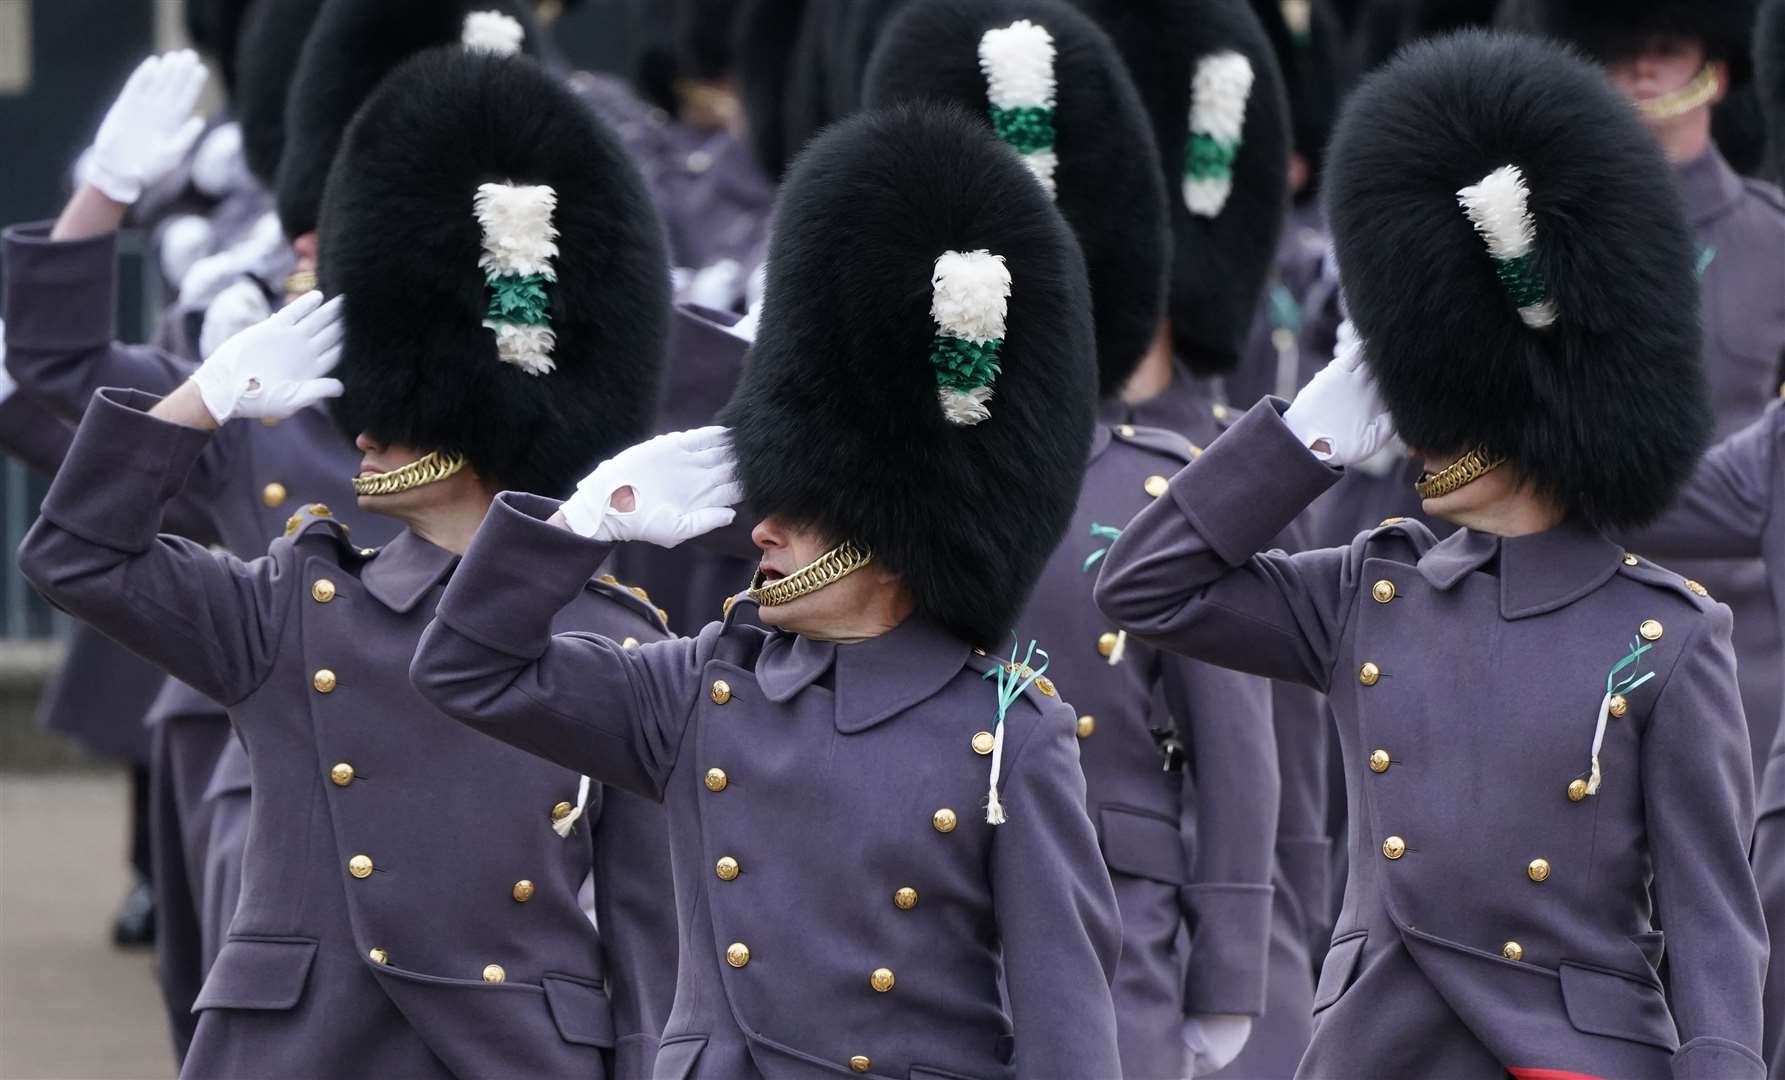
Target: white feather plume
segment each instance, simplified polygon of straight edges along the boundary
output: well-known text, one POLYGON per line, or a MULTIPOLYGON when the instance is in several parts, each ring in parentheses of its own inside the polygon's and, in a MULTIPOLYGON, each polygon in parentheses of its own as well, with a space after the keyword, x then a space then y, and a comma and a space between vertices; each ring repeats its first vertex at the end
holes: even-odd
POLYGON ((499 322, 485 320, 482 325, 495 333, 499 359, 536 376, 552 372, 556 368, 552 355, 555 344, 555 335, 549 326, 499 322))
POLYGON ((990 412, 987 404, 993 395, 993 387, 983 386, 964 391, 938 387, 938 396, 946 421, 963 426, 975 425, 989 418, 990 412))
POLYGON ((1055 177, 1058 166, 1058 157, 1055 151, 1048 150, 1022 155, 1021 159, 1051 198, 1057 197, 1057 183, 1055 177))
POLYGON ((503 183, 486 183, 479 186, 474 201, 474 211, 483 231, 483 251, 478 265, 489 274, 522 276, 541 273, 551 280, 556 280, 550 260, 557 256, 557 231, 553 224, 556 196, 554 189, 545 185, 515 185, 503 183))
POLYGON ((1200 58, 1192 83, 1192 95, 1189 125, 1191 131, 1208 135, 1224 145, 1240 142, 1248 102, 1255 76, 1251 62, 1239 52, 1225 51, 1200 58))
POLYGON ((1011 278, 1003 256, 979 250, 968 252, 948 251, 936 260, 932 280, 932 317, 943 334, 980 344, 1004 338, 1011 278))
POLYGON ((1232 177, 1206 178, 1195 178, 1186 176, 1182 185, 1182 193, 1187 208, 1193 213, 1203 217, 1218 217, 1232 192, 1232 177))
POLYGON ((1475 229, 1484 240, 1492 257, 1501 260, 1523 257, 1532 251, 1535 243, 1535 222, 1528 208, 1528 190, 1520 169, 1516 165, 1508 164, 1495 169, 1477 183, 1460 189, 1457 193, 1458 200, 1475 229))
POLYGON ((521 51, 525 33, 521 22, 506 14, 493 10, 468 12, 462 25, 461 42, 466 49, 510 56, 521 51))
POLYGON ((989 102, 1000 109, 1043 107, 1053 109, 1056 99, 1055 57, 1056 50, 1052 36, 1045 28, 1025 19, 1004 27, 985 31, 978 48, 980 67, 987 81, 989 102))

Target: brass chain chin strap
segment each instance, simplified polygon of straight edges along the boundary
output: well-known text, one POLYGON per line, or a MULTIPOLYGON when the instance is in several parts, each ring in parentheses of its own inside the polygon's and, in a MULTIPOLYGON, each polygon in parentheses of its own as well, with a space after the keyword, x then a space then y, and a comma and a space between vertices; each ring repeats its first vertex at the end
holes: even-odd
POLYGON ((396 494, 445 479, 459 472, 466 465, 466 459, 460 454, 444 454, 434 451, 411 463, 388 472, 353 478, 352 483, 355 494, 362 496, 376 496, 396 494))
POLYGON ((1505 462, 1506 458, 1489 459, 1483 449, 1476 448, 1439 473, 1414 484, 1415 493, 1422 499, 1434 499, 1450 494, 1500 467, 1505 462))
POLYGON ((1649 119, 1664 120, 1679 117, 1711 101, 1722 87, 1713 68, 1707 63, 1692 80, 1678 90, 1638 103, 1638 110, 1649 119))
POLYGON ((314 270, 297 270, 288 275, 284 283, 284 295, 289 300, 305 294, 316 289, 318 284, 318 276, 314 270))
POLYGON ((833 584, 871 562, 873 557, 872 552, 846 540, 804 567, 785 577, 765 586, 759 570, 747 594, 752 601, 763 607, 784 605, 833 584))

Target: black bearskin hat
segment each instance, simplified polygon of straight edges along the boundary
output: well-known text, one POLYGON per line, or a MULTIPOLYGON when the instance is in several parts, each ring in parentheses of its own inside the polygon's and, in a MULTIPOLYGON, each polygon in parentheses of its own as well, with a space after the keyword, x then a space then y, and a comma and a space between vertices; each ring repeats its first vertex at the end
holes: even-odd
POLYGON ((237 49, 240 29, 260 0, 187 0, 185 11, 185 26, 188 37, 194 47, 215 60, 226 91, 233 98, 240 68, 237 49))
POLYGON ((1657 37, 1684 37, 1702 41, 1708 58, 1729 63, 1732 84, 1744 84, 1751 72, 1750 46, 1756 18, 1756 0, 1511 0, 1513 10, 1507 19, 1517 28, 1548 35, 1578 46, 1603 62, 1640 50, 1649 39, 1657 37))
POLYGON ((864 103, 871 108, 918 99, 959 105, 1005 136, 1044 181, 1079 242, 1085 258, 1094 307, 1100 394, 1106 397, 1118 391, 1139 364, 1163 317, 1169 241, 1165 196, 1150 120, 1112 44, 1092 20, 1060 0, 914 0, 886 25, 868 69, 864 103))
POLYGON ((1588 523, 1613 530, 1639 526, 1663 510, 1693 467, 1710 431, 1708 393, 1700 364, 1699 296, 1691 237, 1672 170, 1628 103, 1598 70, 1564 47, 1524 36, 1472 31, 1411 45, 1356 90, 1342 116, 1329 155, 1325 199, 1343 287, 1370 366, 1404 441, 1418 450, 1442 454, 1482 447, 1588 523))
POLYGON ((976 115, 922 104, 861 112, 829 128, 797 159, 781 192, 760 326, 736 394, 720 418, 731 428, 747 501, 755 513, 779 515, 866 546, 913 591, 917 610, 983 648, 1003 646, 1046 560, 1067 527, 1083 480, 1096 404, 1092 319, 1083 260, 1072 234, 1033 175, 976 115))
MULTIPOLYGON (((678 72, 683 76, 711 80, 725 77, 732 69, 734 39, 733 26, 737 5, 735 0, 673 0, 673 30, 678 72)), ((664 0, 646 0, 658 4, 664 0)))
POLYGON ((1252 0, 1252 6, 1270 41, 1286 86, 1295 150, 1307 163, 1310 173, 1306 186, 1296 194, 1298 199, 1308 199, 1316 193, 1324 153, 1343 96, 1351 81, 1346 34, 1329 0, 1252 0))
POLYGON ((806 0, 742 0, 734 27, 734 68, 750 146, 757 162, 767 176, 779 181, 799 146, 790 144, 786 115, 791 76, 806 0))
POLYGON ((394 71, 363 107, 344 137, 328 186, 320 229, 321 284, 329 295, 345 294, 346 337, 338 374, 347 390, 333 405, 337 422, 348 435, 367 431, 382 441, 463 454, 482 475, 499 486, 563 497, 596 462, 648 434, 668 330, 669 278, 662 226, 635 169, 619 145, 561 81, 532 61, 452 47, 427 50, 394 71))
POLYGON ((1285 94, 1269 41, 1246 0, 1079 0, 1104 26, 1120 50, 1149 111, 1162 164, 1174 239, 1168 301, 1174 346, 1180 359, 1201 375, 1228 372, 1238 367, 1257 306, 1272 268, 1287 206, 1287 174, 1292 135, 1285 94))
POLYGON ((1767 0, 1759 18, 1754 49, 1757 87, 1772 157, 1774 175, 1785 181, 1785 0, 1767 0))
POLYGON ((258 0, 241 30, 237 51, 243 62, 234 97, 235 112, 242 131, 244 156, 251 171, 269 190, 276 184, 285 142, 285 121, 287 101, 303 47, 325 0, 258 0))
POLYGON ((357 111, 390 71, 421 50, 440 45, 459 44, 472 48, 513 51, 515 23, 522 29, 518 50, 537 55, 545 45, 530 4, 524 0, 326 0, 303 49, 287 104, 285 135, 288 147, 280 162, 277 190, 278 211, 288 236, 296 237, 315 229, 325 182, 344 132, 357 111))

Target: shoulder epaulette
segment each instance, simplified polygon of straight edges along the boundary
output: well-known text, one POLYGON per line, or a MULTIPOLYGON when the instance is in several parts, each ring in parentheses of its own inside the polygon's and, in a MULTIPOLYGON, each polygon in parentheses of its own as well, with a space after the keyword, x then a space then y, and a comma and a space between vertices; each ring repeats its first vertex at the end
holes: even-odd
POLYGON ((1401 541, 1411 546, 1417 554, 1422 554, 1437 543, 1436 537, 1424 523, 1414 518, 1397 516, 1385 519, 1374 528, 1366 531, 1364 538, 1367 543, 1401 541))
MULTIPOLYGON (((969 669, 982 676, 999 668, 1026 680, 1034 673, 1032 668, 1025 665, 1003 661, 989 656, 983 649, 974 648, 966 664, 969 669)), ((1039 675, 1025 689, 1024 696, 1030 698, 1038 707, 1045 709, 1051 701, 1057 703, 1060 699, 1059 689, 1047 675, 1039 675)), ((987 678, 985 682, 992 683, 993 679, 987 678)))
POLYGON ((1622 559, 1618 568, 1622 575, 1675 594, 1687 600, 1700 610, 1707 610, 1716 602, 1705 587, 1698 582, 1634 554, 1626 553, 1622 559))
POLYGON ((355 554, 362 552, 350 542, 350 527, 336 518, 326 504, 312 503, 302 507, 288 519, 284 531, 284 536, 296 542, 314 537, 325 537, 334 541, 355 554))
POLYGON ((1202 454, 1202 449, 1182 435, 1165 429, 1129 424, 1120 424, 1112 428, 1113 436, 1122 443, 1155 452, 1168 457, 1179 464, 1186 464, 1202 454))
POLYGON ((609 598, 636 612, 650 624, 666 633, 670 633, 668 622, 668 613, 651 602, 648 592, 641 587, 625 585, 609 574, 604 574, 590 580, 587 587, 592 591, 609 598))

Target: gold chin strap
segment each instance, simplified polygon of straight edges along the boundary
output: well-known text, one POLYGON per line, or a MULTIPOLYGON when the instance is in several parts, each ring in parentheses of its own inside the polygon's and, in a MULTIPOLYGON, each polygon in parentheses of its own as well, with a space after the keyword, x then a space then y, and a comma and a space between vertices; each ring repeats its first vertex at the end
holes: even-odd
POLYGON ((1417 482, 1414 486, 1416 494, 1422 499, 1434 499, 1450 494, 1500 467, 1506 458, 1490 459, 1482 449, 1476 448, 1437 474, 1417 482))
POLYGON ((318 284, 318 276, 314 270, 297 270, 288 275, 284 283, 284 294, 287 300, 296 298, 316 289, 318 284))
POLYGON ((355 494, 361 496, 379 496, 396 494, 445 479, 459 472, 467 462, 461 454, 445 454, 435 451, 399 468, 382 473, 356 477, 351 481, 355 494))
POLYGON ((1638 103, 1638 108, 1645 117, 1654 120, 1665 120, 1679 117, 1711 101, 1722 87, 1713 67, 1707 63, 1692 80, 1678 90, 1638 103))
POLYGON ((770 584, 764 585, 760 569, 756 575, 746 595, 761 607, 780 606, 815 592, 844 578, 872 562, 872 552, 846 540, 798 571, 770 584))

